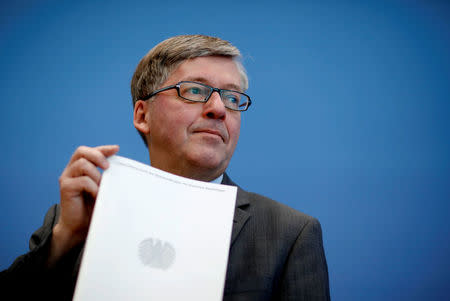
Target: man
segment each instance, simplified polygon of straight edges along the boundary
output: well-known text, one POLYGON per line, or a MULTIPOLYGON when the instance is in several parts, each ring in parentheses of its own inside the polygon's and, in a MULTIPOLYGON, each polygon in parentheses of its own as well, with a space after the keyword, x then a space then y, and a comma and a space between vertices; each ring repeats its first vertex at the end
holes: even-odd
MULTIPOLYGON (((131 81, 131 91, 134 108, 134 124, 148 147, 152 166, 174 174, 202 181, 215 181, 227 185, 235 185, 225 172, 234 151, 239 137, 241 112, 247 110, 251 103, 250 99, 244 92, 248 86, 247 76, 239 60, 240 52, 228 42, 217 38, 199 35, 173 37, 157 45, 140 62, 131 81)), ((328 271, 322 244, 321 228, 317 220, 262 196, 238 189, 224 294, 224 300, 329 300, 328 271)), ((60 177, 60 204, 52 207, 47 214, 42 227, 34 233, 30 241, 30 252, 18 258, 10 268, 2 273, 2 282, 6 289, 19 288, 14 294, 60 300, 71 300, 84 244, 101 178, 98 168, 108 169, 108 157, 118 152, 118 146, 109 145, 96 147, 78 147, 60 177)))

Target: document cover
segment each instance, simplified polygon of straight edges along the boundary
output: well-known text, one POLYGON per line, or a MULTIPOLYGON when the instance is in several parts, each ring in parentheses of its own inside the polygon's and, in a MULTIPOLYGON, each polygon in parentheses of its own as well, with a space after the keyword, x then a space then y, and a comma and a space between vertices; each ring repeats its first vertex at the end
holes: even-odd
POLYGON ((222 300, 237 190, 236 187, 203 182, 176 176, 129 159, 117 156, 109 158, 110 166, 103 174, 93 214, 78 278, 74 297, 75 301, 100 300, 222 300))

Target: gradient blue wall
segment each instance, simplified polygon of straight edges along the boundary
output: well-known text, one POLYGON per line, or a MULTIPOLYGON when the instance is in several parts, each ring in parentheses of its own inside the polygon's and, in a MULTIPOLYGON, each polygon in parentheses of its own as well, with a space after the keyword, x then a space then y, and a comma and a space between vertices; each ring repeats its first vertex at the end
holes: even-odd
POLYGON ((264 194, 318 218, 322 224, 330 275, 331 293, 334 300, 447 300, 450 275, 450 204, 450 117, 450 6, 448 1, 232 1, 216 3, 209 1, 76 1, 3 1, 0 5, 0 91, 1 107, 0 194, 0 269, 7 268, 18 255, 26 252, 29 235, 39 227, 49 206, 58 201, 58 177, 77 145, 121 144, 120 154, 148 164, 148 154, 133 127, 129 82, 135 67, 142 56, 159 41, 177 34, 198 33, 221 36, 241 48, 250 79, 249 92, 255 103, 243 117, 241 138, 229 170, 231 177, 246 189, 264 194))

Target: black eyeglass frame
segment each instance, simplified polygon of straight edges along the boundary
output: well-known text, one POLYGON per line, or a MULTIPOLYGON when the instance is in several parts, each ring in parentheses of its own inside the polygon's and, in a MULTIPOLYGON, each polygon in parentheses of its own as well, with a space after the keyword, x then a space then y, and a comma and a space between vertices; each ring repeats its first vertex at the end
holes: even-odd
POLYGON ((228 107, 227 107, 224 102, 225 107, 231 110, 240 112, 248 110, 248 109, 252 102, 250 96, 242 92, 233 90, 215 88, 205 84, 197 82, 191 81, 181 81, 177 83, 177 84, 165 87, 164 87, 153 92, 149 95, 143 98, 142 100, 146 101, 147 100, 159 93, 165 91, 172 89, 176 89, 179 97, 189 101, 192 102, 206 103, 210 98, 214 92, 218 92, 222 100, 222 92, 225 91, 231 92, 238 93, 247 97, 248 101, 246 106, 245 109, 236 109, 228 107), (201 85, 210 89, 210 92, 208 96, 202 101, 189 99, 182 96, 181 97, 180 90, 180 85, 183 83, 192 83, 201 85))

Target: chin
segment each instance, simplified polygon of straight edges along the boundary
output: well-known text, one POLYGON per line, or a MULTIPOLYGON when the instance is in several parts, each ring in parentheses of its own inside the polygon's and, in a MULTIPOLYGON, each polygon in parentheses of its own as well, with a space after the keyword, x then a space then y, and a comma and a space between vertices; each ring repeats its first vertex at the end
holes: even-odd
POLYGON ((219 169, 223 169, 224 164, 226 167, 226 162, 229 160, 226 160, 225 156, 218 155, 217 151, 213 152, 195 152, 189 156, 189 161, 192 165, 202 169, 207 170, 215 171, 219 169))

